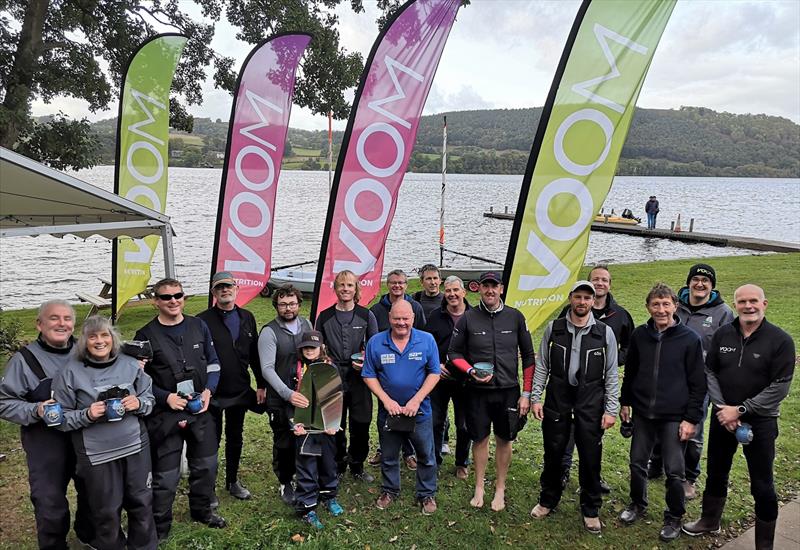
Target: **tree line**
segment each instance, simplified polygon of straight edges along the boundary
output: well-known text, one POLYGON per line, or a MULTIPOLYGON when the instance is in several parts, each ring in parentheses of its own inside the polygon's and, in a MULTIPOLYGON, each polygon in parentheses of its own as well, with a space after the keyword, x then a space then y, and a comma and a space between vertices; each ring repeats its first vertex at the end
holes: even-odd
MULTIPOLYGON (((736 177, 800 177, 800 126, 785 118, 763 115, 739 115, 696 107, 682 107, 678 109, 637 109, 617 169, 617 175, 736 177)), ((471 174, 524 174, 533 140, 541 113, 541 108, 448 112, 448 164, 448 172, 471 174)), ((228 122, 196 117, 192 134, 171 134, 170 151, 181 151, 179 155, 171 154, 170 164, 174 166, 221 166, 227 138, 228 122)), ((327 170, 327 130, 314 131, 290 128, 284 155, 284 169, 327 170)), ((408 171, 421 173, 437 173, 441 171, 442 115, 422 116, 408 171)), ((112 119, 91 125, 101 144, 101 163, 113 164, 116 122, 112 119)), ((334 166, 339 154, 343 132, 333 132, 334 166)))

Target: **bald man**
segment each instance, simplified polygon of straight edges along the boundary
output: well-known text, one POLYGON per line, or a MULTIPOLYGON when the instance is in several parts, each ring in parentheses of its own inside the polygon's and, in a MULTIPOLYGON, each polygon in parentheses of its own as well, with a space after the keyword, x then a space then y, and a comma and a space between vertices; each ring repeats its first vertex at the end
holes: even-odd
POLYGON ((438 349, 432 334, 413 328, 414 314, 410 302, 403 300, 393 303, 389 313, 390 328, 373 336, 367 343, 364 366, 361 374, 365 384, 379 400, 378 420, 381 449, 382 492, 375 505, 382 510, 388 508, 399 495, 400 485, 399 455, 402 444, 406 439, 410 440, 417 453, 416 496, 424 515, 432 515, 436 510, 437 472, 434 446, 431 405, 429 394, 440 378, 440 366, 438 349))
POLYGON ((756 549, 772 549, 778 506, 773 477, 773 470, 780 404, 789 392, 795 366, 795 347, 791 336, 766 320, 767 299, 762 288, 749 284, 738 288, 734 294, 734 305, 738 316, 733 322, 718 329, 713 336, 706 356, 706 374, 710 399, 713 405, 709 434, 707 465, 708 476, 702 504, 702 515, 699 520, 684 524, 683 531, 692 536, 718 532, 727 494, 729 472, 739 443, 735 434, 738 427, 748 423, 752 429, 752 442, 742 446, 749 472, 751 494, 754 498, 756 519, 755 544, 756 549))

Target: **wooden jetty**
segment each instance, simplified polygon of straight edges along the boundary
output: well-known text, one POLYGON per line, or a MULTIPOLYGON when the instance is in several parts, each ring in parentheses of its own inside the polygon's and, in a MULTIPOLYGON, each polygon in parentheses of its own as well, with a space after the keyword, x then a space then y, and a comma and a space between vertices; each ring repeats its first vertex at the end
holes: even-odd
MULTIPOLYGON (((667 229, 651 229, 638 225, 627 225, 612 223, 594 222, 590 225, 592 231, 621 234, 649 238, 661 238, 692 243, 701 243, 724 247, 736 247, 750 250, 780 252, 800 252, 800 243, 785 242, 772 240, 729 235, 715 234, 696 232, 674 231, 667 229)), ((484 217, 505 220, 514 220, 515 214, 506 208, 505 212, 484 212, 484 217)))

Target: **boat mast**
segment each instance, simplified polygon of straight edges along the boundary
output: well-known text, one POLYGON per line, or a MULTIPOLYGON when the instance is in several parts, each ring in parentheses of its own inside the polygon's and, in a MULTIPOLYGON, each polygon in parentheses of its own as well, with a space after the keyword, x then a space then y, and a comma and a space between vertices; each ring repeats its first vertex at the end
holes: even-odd
POLYGON ((329 111, 328 116, 328 159, 329 193, 330 194, 332 187, 332 111, 329 111))
POLYGON ((439 268, 443 267, 444 241, 444 223, 445 201, 446 176, 447 164, 447 132, 446 115, 443 118, 443 136, 442 159, 442 178, 441 195, 440 218, 439 241, 439 247, 440 257, 439 268))

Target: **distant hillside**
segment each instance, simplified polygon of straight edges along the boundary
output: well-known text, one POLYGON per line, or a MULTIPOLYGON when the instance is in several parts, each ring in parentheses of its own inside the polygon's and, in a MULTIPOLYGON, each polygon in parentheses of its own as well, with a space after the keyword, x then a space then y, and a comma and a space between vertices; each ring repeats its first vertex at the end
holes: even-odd
MULTIPOLYGON (((621 175, 779 177, 800 177, 800 126, 784 118, 762 115, 739 115, 716 112, 707 108, 683 107, 677 110, 637 109, 617 171, 621 175)), ((456 111, 422 118, 408 170, 415 172, 439 172, 441 168, 442 114, 448 117, 448 172, 459 173, 521 174, 525 169, 542 108, 519 109, 456 111)), ((172 134, 170 140, 170 166, 221 166, 227 135, 227 122, 196 118, 193 134, 172 134)), ((327 169, 327 132, 290 128, 283 164, 284 169, 327 169)), ((113 164, 115 120, 106 120, 93 125, 104 145, 103 162, 113 164)), ((334 132, 334 164, 337 159, 343 132, 334 132)))

